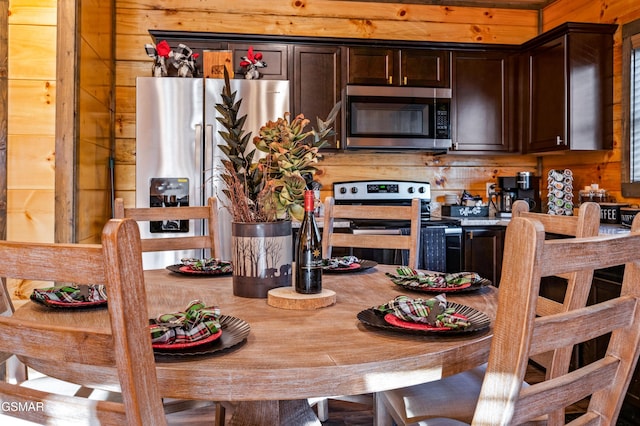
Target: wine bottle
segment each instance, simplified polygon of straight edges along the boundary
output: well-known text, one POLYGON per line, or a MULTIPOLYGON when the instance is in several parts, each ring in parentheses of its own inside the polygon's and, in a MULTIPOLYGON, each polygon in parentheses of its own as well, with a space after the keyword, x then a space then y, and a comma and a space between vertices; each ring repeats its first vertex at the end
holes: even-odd
POLYGON ((314 211, 314 192, 311 190, 306 190, 304 196, 304 217, 297 236, 296 247, 296 255, 295 259, 296 265, 295 288, 296 292, 306 294, 314 294, 322 292, 322 254, 321 237, 315 220, 314 211))

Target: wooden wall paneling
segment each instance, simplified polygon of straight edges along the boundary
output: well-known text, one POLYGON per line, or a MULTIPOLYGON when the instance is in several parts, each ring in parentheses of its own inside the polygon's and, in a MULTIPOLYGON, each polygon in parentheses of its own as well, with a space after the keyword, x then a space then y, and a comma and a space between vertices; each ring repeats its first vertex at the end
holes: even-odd
POLYGON ((116 61, 116 81, 118 87, 123 86, 135 87, 136 83, 136 76, 151 77, 152 75, 152 61, 150 57, 148 61, 116 61))
POLYGON ((8 10, 8 18, 10 26, 19 24, 26 25, 45 25, 55 27, 57 23, 57 0, 11 0, 8 10))
POLYGON ((120 34, 141 34, 150 29, 164 29, 187 28, 191 31, 242 33, 248 34, 255 33, 258 27, 263 34, 338 37, 351 37, 369 39, 445 41, 467 43, 477 42, 486 43, 519 44, 537 35, 537 27, 514 26, 508 23, 487 25, 464 23, 408 21, 364 19, 359 20, 327 17, 290 16, 284 21, 281 16, 267 15, 254 15, 254 24, 247 25, 246 15, 234 14, 220 14, 216 12, 204 11, 188 14, 167 14, 162 10, 148 10, 142 16, 139 11, 121 8, 118 12, 118 30, 120 34))
POLYGON ((55 126, 56 154, 55 195, 55 231, 54 238, 55 242, 71 243, 75 241, 74 229, 76 224, 75 209, 75 189, 74 182, 75 160, 75 106, 77 80, 76 69, 76 19, 77 13, 75 0, 59 0, 58 5, 57 34, 57 57, 56 80, 59 88, 57 96, 55 126))
MULTIPOLYGON (((353 2, 326 0, 292 2, 280 0, 265 2, 261 0, 245 0, 241 2, 217 2, 215 9, 216 13, 227 15, 248 15, 257 16, 264 15, 280 17, 325 17, 345 19, 384 19, 402 21, 422 21, 487 24, 509 22, 513 25, 528 26, 537 21, 538 12, 532 9, 526 10, 502 9, 498 7, 442 7, 438 5, 428 5, 389 3, 353 2)), ((138 10, 159 10, 168 9, 166 0, 117 0, 116 5, 117 10, 122 11, 127 9, 138 10)), ((180 12, 188 13, 213 11, 211 7, 200 0, 187 0, 181 2, 180 12)))
POLYGON ((8 131, 6 168, 8 172, 6 181, 1 184, 7 200, 21 199, 20 195, 29 194, 19 206, 6 204, 8 213, 8 236, 13 239, 49 242, 53 240, 53 227, 42 229, 41 224, 53 224, 54 208, 52 193, 54 186, 54 147, 56 87, 56 38, 55 21, 56 3, 46 0, 36 3, 19 0, 11 3, 10 10, 3 11, 3 18, 8 15, 9 25, 8 37, 3 44, 3 49, 8 49, 8 96, 6 100, 8 107, 8 131))
POLYGON ((9 29, 9 36, 11 43, 9 47, 9 79, 16 79, 45 80, 51 80, 55 79, 56 65, 55 57, 56 51, 56 28, 52 26, 34 25, 11 25, 9 29))
MULTIPOLYGON (((7 233, 7 185, 8 175, 7 171, 8 123, 8 19, 8 0, 0 0, 0 239, 6 239, 7 233)), ((4 378, 4 374, 2 374, 0 378, 4 378)))
POLYGON ((120 164, 135 164, 136 156, 136 149, 135 138, 116 138, 115 142, 116 146, 115 154, 116 156, 116 162, 120 164))
POLYGON ((120 113, 116 114, 115 121, 115 133, 117 138, 135 138, 136 134, 135 131, 136 119, 135 112, 130 113, 120 113))
MULTIPOLYGON (((11 182, 10 188, 13 189, 53 190, 55 186, 54 180, 55 174, 55 166, 54 135, 38 135, 10 134, 8 137, 8 143, 10 155, 9 167, 7 168, 8 182, 11 182)), ((49 208, 49 213, 53 215, 53 205, 49 208)))
POLYGON ((26 80, 16 80, 14 79, 9 81, 8 98, 8 102, 10 106, 9 111, 10 130, 12 134, 50 135, 55 127, 56 98, 57 98, 56 84, 52 81, 26 80))
POLYGON ((74 241, 86 243, 100 243, 102 227, 112 215, 112 189, 110 163, 114 142, 113 100, 115 83, 114 46, 114 1, 84 0, 79 8, 80 16, 80 24, 76 29, 76 38, 79 49, 76 53, 78 60, 77 114, 75 174, 75 211, 76 221, 74 241))
POLYGON ((640 18, 640 11, 636 0, 616 0, 605 2, 598 2, 590 0, 557 0, 543 9, 542 31, 546 31, 555 27, 566 21, 607 23, 616 23, 620 25, 627 22, 640 18))
POLYGON ((55 193, 53 189, 15 189, 7 192, 7 223, 12 224, 7 229, 7 240, 32 241, 52 241, 54 236, 54 229, 55 217, 52 210, 54 203, 55 193))

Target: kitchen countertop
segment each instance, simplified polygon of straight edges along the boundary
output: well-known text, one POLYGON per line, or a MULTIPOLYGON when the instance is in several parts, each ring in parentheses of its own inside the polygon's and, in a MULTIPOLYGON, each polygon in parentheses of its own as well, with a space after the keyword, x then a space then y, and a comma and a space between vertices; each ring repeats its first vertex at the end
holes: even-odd
MULTIPOLYGON (((506 226, 510 223, 510 218, 501 218, 491 216, 487 217, 461 218, 460 217, 452 218, 450 219, 459 219, 462 227, 469 226, 506 226)), ((624 226, 620 224, 614 224, 602 223, 600 226, 600 235, 617 234, 624 234, 630 232, 630 228, 624 226)))

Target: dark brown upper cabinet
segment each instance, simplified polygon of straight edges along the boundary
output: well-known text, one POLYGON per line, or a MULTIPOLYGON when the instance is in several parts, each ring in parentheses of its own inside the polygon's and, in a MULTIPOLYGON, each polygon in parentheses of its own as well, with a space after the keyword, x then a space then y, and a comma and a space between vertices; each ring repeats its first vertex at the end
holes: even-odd
MULTIPOLYGON (((341 99, 341 48, 336 46, 294 45, 292 51, 293 51, 292 110, 295 115, 302 113, 310 120, 312 125, 317 129, 317 118, 326 119, 334 106, 341 99)), ((333 125, 336 135, 331 138, 328 146, 323 149, 339 148, 341 125, 340 114, 333 125)))
POLYGON ((429 87, 450 87, 450 52, 442 50, 416 49, 402 49, 378 47, 373 48, 365 47, 348 47, 348 84, 429 87))
POLYGON ((453 145, 451 153, 459 152, 467 154, 471 151, 476 152, 507 153, 517 150, 516 138, 513 133, 515 116, 514 112, 515 78, 517 55, 510 51, 498 52, 484 51, 480 52, 460 51, 452 54, 452 137, 453 145))
POLYGON ((570 150, 603 150, 613 148, 613 133, 612 129, 613 115, 613 35, 617 25, 566 23, 524 44, 521 64, 522 102, 520 108, 523 114, 523 153, 541 153, 570 150))
POLYGON ((238 76, 242 74, 242 70, 240 66, 243 57, 247 56, 249 49, 252 45, 254 54, 261 52, 263 59, 267 66, 259 69, 262 79, 269 80, 289 80, 288 67, 288 52, 289 46, 286 44, 264 43, 228 43, 228 49, 232 51, 233 57, 234 70, 238 76))

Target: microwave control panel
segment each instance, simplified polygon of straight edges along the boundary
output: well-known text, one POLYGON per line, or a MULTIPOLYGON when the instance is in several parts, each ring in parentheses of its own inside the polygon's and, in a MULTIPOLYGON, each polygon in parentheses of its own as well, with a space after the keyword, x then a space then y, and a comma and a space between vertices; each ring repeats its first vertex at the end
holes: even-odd
POLYGON ((436 102, 435 120, 435 138, 440 139, 450 139, 450 114, 449 112, 450 106, 449 102, 436 102))

